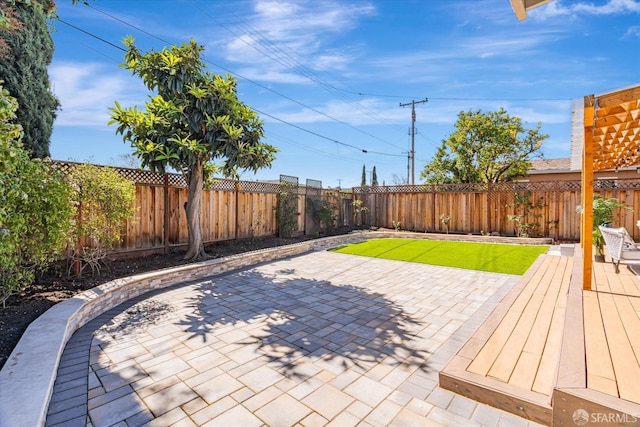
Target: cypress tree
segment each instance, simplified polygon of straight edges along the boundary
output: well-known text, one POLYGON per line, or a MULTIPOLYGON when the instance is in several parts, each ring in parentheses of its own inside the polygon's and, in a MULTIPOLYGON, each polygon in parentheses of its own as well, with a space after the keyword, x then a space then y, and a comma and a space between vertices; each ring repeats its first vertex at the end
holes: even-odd
POLYGON ((374 166, 372 172, 372 186, 378 186, 378 182, 376 170, 376 166, 374 166))
POLYGON ((55 6, 54 1, 46 0, 17 1, 0 0, 0 8, 5 16, 0 29, 0 80, 4 80, 4 88, 18 101, 17 122, 22 125, 24 133, 22 140, 25 149, 29 151, 32 157, 44 158, 50 155, 49 147, 53 124, 59 104, 51 90, 47 69, 52 60, 54 45, 46 20, 55 6))
POLYGON ((362 172, 361 185, 363 187, 367 186, 366 185, 366 174, 365 165, 363 164, 362 172))

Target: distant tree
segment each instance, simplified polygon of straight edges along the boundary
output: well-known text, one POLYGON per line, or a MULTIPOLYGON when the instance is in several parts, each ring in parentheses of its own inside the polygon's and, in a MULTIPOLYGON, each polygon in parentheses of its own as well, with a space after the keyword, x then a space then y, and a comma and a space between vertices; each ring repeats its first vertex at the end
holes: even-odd
POLYGON ((145 113, 135 108, 124 108, 116 101, 109 124, 118 123, 117 133, 123 135, 124 141, 129 141, 135 150, 134 154, 142 160, 142 167, 148 167, 153 171, 164 172, 167 167, 172 167, 184 175, 189 187, 186 209, 189 241, 185 259, 196 259, 206 256, 200 222, 200 209, 203 192, 203 183, 215 160, 222 160, 220 169, 225 176, 238 179, 238 169, 250 169, 254 172, 263 167, 270 166, 275 157, 276 148, 260 141, 263 134, 263 125, 256 113, 238 99, 236 93, 236 82, 231 76, 223 77, 206 71, 201 55, 204 48, 193 40, 189 43, 143 54, 134 45, 134 38, 128 37, 123 41, 127 48, 124 66, 134 74, 140 76, 149 89, 157 93, 146 102, 145 113))
POLYGON ((367 185, 366 182, 366 171, 364 163, 363 166, 362 171, 361 186, 364 187, 367 185))
POLYGON ((111 166, 128 168, 133 169, 141 169, 141 163, 139 157, 136 156, 130 153, 125 154, 120 154, 115 158, 111 158, 109 163, 111 166))
POLYGON ((392 176, 392 180, 393 184, 398 185, 408 184, 408 179, 406 178, 404 178, 396 174, 393 174, 392 176))
POLYGON ((55 3, 51 0, 0 0, 0 9, 3 13, 0 17, 0 80, 4 80, 6 89, 18 101, 17 122, 22 125, 24 133, 22 143, 32 157, 44 158, 49 156, 49 147, 53 124, 59 103, 51 91, 47 68, 51 62, 54 47, 47 21, 54 11, 55 3))
POLYGON ((371 185, 374 186, 378 186, 378 182, 376 170, 376 166, 374 166, 372 172, 372 181, 371 185))
POLYGON ((548 135, 540 133, 540 123, 533 129, 525 129, 520 118, 510 116, 503 108, 496 112, 459 112, 455 130, 438 148, 432 161, 424 167, 421 176, 427 183, 448 183, 505 182, 526 174, 531 164, 530 159, 536 156, 540 157, 542 144, 548 135))

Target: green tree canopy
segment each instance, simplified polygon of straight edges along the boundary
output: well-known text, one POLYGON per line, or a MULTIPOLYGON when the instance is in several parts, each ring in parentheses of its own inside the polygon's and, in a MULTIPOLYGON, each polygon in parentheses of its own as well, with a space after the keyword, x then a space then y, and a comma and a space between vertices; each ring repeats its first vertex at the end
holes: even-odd
POLYGON ((192 259, 205 256, 200 223, 200 208, 205 175, 215 160, 222 162, 219 166, 224 176, 237 178, 239 169, 256 171, 261 168, 270 166, 275 157, 276 148, 260 141, 263 134, 263 124, 255 112, 236 97, 236 82, 231 76, 223 77, 206 71, 201 55, 204 49, 193 40, 189 43, 143 54, 134 45, 134 38, 128 37, 123 41, 127 49, 123 66, 142 78, 148 89, 157 92, 145 104, 145 111, 141 111, 136 107, 124 108, 116 101, 109 124, 118 123, 116 132, 122 135, 124 140, 130 142, 143 166, 155 171, 164 171, 168 166, 183 173, 189 185, 189 191, 186 209, 188 226, 189 244, 185 259, 192 259))
POLYGON ((503 108, 498 111, 485 113, 479 110, 475 112, 460 112, 455 126, 456 130, 445 140, 437 150, 432 161, 425 166, 420 177, 427 183, 448 183, 505 182, 526 174, 531 164, 529 159, 542 156, 541 149, 543 141, 549 136, 540 132, 540 122, 535 129, 524 128, 520 118, 510 116, 503 108))
POLYGON ((48 0, 0 0, 0 9, 2 13, 0 17, 0 80, 5 80, 5 87, 18 103, 17 120, 22 126, 24 134, 22 140, 23 145, 30 153, 32 157, 44 158, 50 155, 49 146, 52 129, 59 103, 51 91, 47 68, 52 59, 54 46, 46 20, 54 10, 55 2, 48 0))
POLYGON ((376 166, 374 166, 372 172, 372 181, 371 185, 373 186, 377 186, 379 185, 378 182, 377 174, 376 170, 376 166))
POLYGON ((366 169, 365 164, 363 164, 362 173, 361 182, 361 186, 364 187, 367 185, 366 182, 366 169))

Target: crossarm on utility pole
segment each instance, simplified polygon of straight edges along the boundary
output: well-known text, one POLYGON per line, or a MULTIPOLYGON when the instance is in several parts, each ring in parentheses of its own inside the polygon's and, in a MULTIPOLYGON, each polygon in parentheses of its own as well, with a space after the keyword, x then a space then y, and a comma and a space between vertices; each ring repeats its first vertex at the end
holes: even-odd
POLYGON ((416 117, 415 108, 415 104, 424 103, 428 102, 428 98, 418 101, 413 100, 409 103, 399 103, 400 107, 411 105, 412 111, 411 115, 412 119, 411 124, 411 148, 410 152, 411 164, 411 184, 414 185, 415 183, 415 125, 416 117))

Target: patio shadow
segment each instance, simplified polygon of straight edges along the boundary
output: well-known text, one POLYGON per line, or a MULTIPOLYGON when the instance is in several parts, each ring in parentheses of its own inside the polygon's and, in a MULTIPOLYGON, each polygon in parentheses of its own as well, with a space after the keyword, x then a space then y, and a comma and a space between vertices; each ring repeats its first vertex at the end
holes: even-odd
POLYGON ((428 352, 413 345, 414 335, 426 326, 414 319, 398 304, 379 293, 352 285, 337 285, 330 282, 297 277, 295 270, 280 270, 270 276, 251 270, 234 273, 234 281, 213 279, 198 283, 192 301, 193 313, 183 318, 178 325, 190 334, 190 338, 206 341, 227 340, 228 344, 256 345, 262 356, 266 356, 270 364, 288 376, 306 378, 308 374, 303 366, 307 366, 310 358, 326 365, 337 373, 355 365, 364 372, 383 360, 388 364, 396 366, 410 366, 426 371, 428 352), (229 327, 242 326, 244 333, 232 334, 229 327))

